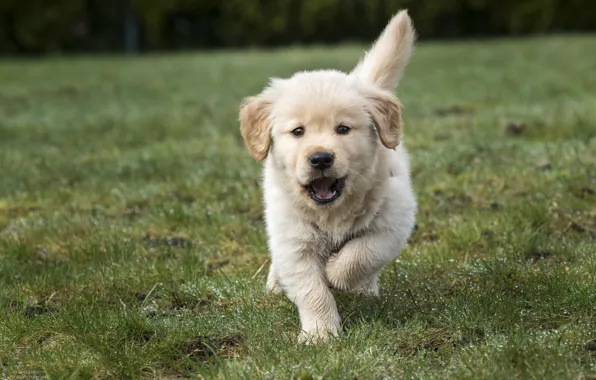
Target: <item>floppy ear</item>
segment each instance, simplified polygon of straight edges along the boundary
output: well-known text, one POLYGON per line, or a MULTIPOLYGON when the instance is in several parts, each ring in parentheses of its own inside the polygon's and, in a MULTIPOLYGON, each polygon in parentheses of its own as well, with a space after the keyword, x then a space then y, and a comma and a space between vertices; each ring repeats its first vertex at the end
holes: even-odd
POLYGON ((398 99, 391 93, 387 91, 375 91, 365 95, 368 99, 369 103, 368 111, 370 114, 380 139, 384 146, 390 149, 394 149, 400 144, 402 119, 401 116, 401 105, 398 99))
POLYGON ((270 107, 271 103, 259 96, 255 96, 246 98, 241 105, 239 115, 240 124, 240 129, 243 140, 252 157, 259 161, 264 160, 268 154, 270 143, 271 124, 270 115, 270 107))

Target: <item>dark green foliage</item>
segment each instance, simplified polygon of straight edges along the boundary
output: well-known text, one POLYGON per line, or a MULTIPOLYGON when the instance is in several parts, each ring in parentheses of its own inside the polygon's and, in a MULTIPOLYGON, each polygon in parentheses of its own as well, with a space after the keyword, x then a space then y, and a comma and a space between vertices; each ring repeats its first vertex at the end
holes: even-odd
POLYGON ((120 51, 125 49, 125 20, 137 20, 140 34, 135 40, 144 50, 257 46, 272 46, 303 43, 329 43, 348 40, 367 41, 375 37, 397 10, 405 8, 409 9, 421 38, 442 38, 511 35, 565 31, 596 31, 596 8, 592 0, 399 0, 181 0, 164 1, 150 0, 107 1, 93 0, 57 0, 50 2, 39 0, 4 0, 0 6, 0 53, 39 53, 61 51, 120 51))

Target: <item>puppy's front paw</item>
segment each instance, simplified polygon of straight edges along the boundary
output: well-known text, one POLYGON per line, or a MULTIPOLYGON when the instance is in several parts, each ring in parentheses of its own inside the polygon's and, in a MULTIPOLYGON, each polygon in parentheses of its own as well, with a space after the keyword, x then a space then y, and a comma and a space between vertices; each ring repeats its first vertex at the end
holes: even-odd
MULTIPOLYGON (((329 284, 335 289, 342 291, 349 291, 368 296, 379 296, 378 281, 378 274, 375 273, 371 276, 359 279, 360 275, 351 277, 349 272, 350 268, 346 268, 346 265, 337 258, 337 256, 332 256, 328 261, 326 265, 326 276, 329 284)), ((351 268, 353 273, 354 268, 351 268)))
POLYGON ((327 261, 325 270, 327 279, 330 285, 335 289, 343 291, 349 290, 349 285, 346 278, 345 270, 336 256, 332 256, 327 261))
POLYGON ((298 343, 302 344, 309 345, 323 344, 329 342, 332 338, 340 336, 339 335, 338 331, 334 329, 313 329, 315 330, 308 331, 302 330, 298 336, 298 343))

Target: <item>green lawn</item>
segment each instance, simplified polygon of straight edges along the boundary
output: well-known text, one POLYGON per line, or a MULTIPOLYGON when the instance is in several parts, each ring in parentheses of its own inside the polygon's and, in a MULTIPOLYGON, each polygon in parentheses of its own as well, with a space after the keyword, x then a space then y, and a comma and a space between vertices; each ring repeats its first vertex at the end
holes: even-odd
POLYGON ((596 379, 596 37, 582 36, 466 43, 420 44, 399 90, 404 109, 406 141, 412 155, 413 178, 420 205, 417 228, 405 252, 383 271, 380 300, 338 294, 345 335, 326 347, 297 346, 298 315, 287 298, 264 293, 268 259, 259 186, 260 165, 251 159, 238 134, 237 111, 241 97, 260 91, 270 76, 287 76, 298 70, 320 68, 351 69, 363 47, 345 47, 150 56, 136 58, 114 57, 56 58, 39 61, 0 61, 0 378, 197 378, 362 379, 596 379))

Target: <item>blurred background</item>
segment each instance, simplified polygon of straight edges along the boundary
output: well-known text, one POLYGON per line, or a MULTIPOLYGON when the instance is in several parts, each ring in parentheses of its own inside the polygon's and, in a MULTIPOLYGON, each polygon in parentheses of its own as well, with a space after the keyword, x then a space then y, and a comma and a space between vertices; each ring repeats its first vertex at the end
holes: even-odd
POLYGON ((156 51, 250 47, 268 47, 285 45, 322 44, 352 41, 367 41, 375 37, 395 11, 402 8, 409 8, 421 38, 430 39, 471 38, 569 32, 596 31, 596 4, 594 0, 332 0, 55 0, 0 0, 0 56, 84 53, 138 53, 156 51))

